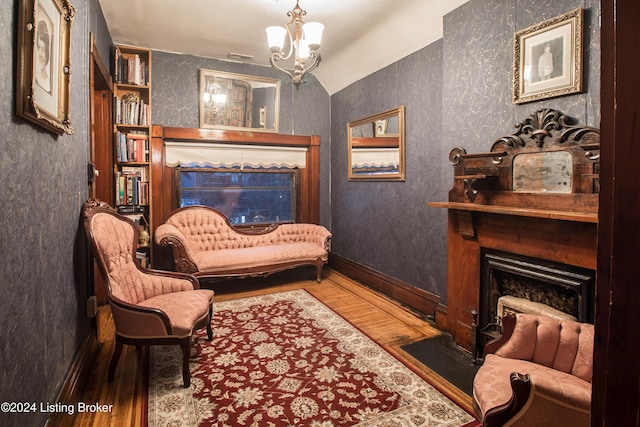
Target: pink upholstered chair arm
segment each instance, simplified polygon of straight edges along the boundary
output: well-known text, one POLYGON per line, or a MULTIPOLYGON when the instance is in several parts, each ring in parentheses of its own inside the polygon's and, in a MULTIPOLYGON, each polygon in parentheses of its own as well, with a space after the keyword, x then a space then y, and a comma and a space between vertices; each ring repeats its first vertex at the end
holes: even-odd
POLYGON ((562 381, 555 380, 552 376, 544 375, 535 375, 531 374, 531 380, 534 389, 534 393, 543 398, 555 402, 562 402, 586 413, 590 412, 591 402, 591 386, 585 382, 584 387, 566 387, 562 381))
POLYGON ((155 237, 156 243, 160 244, 163 238, 170 236, 176 237, 178 240, 186 241, 184 234, 176 227, 174 225, 165 223, 157 227, 154 237, 155 237))
POLYGON ((127 303, 116 298, 111 298, 110 305, 116 329, 120 335, 130 338, 138 338, 161 337, 170 335, 171 331, 171 325, 167 315, 159 309, 147 308, 127 303))
POLYGON ((199 283, 196 278, 187 274, 154 270, 143 269, 131 262, 129 264, 111 272, 109 276, 109 283, 112 295, 116 298, 131 304, 136 304, 162 294, 199 289, 199 283))
MULTIPOLYGON (((571 386, 567 387, 561 381, 557 381, 553 377, 545 375, 534 376, 522 375, 514 373, 511 378, 512 387, 515 395, 522 391, 521 396, 527 400, 522 402, 521 408, 508 422, 509 427, 537 427, 541 426, 556 427, 566 427, 589 426, 590 420, 591 394, 591 386, 587 383, 582 387, 571 386)), ((489 413, 488 418, 493 417, 489 413)))
POLYGON ((180 229, 171 224, 165 223, 158 226, 154 234, 154 236, 156 243, 163 246, 167 246, 169 243, 174 244, 178 242, 181 244, 185 251, 187 256, 193 259, 194 254, 193 250, 189 244, 189 240, 187 238, 180 230, 180 229))
POLYGON ((199 279, 189 274, 162 270, 156 270, 150 269, 145 271, 146 274, 153 276, 152 280, 158 292, 154 296, 162 294, 196 289, 200 289, 199 279))
POLYGON ((304 242, 316 244, 329 252, 330 250, 330 242, 332 235, 325 227, 316 224, 300 223, 294 224, 281 224, 275 232, 279 235, 278 243, 304 242))

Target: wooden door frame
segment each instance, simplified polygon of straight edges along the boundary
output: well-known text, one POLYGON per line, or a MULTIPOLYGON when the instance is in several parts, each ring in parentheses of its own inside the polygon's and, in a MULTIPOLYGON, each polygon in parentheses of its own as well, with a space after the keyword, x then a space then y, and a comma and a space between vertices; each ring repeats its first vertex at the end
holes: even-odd
MULTIPOLYGON (((98 51, 94 36, 90 33, 89 74, 89 107, 90 139, 88 172, 89 188, 89 198, 96 198, 111 203, 114 194, 113 183, 113 167, 112 132, 112 105, 113 93, 111 77, 108 69, 98 51), (94 170, 99 174, 91 176, 94 170)), ((89 295, 95 295, 99 306, 106 303, 106 297, 102 280, 92 262, 89 269, 89 295)))
POLYGON ((636 58, 640 55, 640 33, 636 30, 640 17, 640 3, 632 1, 601 0, 601 44, 602 48, 601 67, 601 159, 599 177, 600 184, 595 335, 591 426, 638 426, 640 409, 640 365, 636 362, 640 356, 640 341, 636 336, 640 323, 640 288, 638 281, 640 274, 637 258, 640 248, 638 236, 638 219, 640 215, 639 193, 640 171, 637 164, 640 157, 640 128, 636 125, 640 116, 640 80, 637 76, 636 58))

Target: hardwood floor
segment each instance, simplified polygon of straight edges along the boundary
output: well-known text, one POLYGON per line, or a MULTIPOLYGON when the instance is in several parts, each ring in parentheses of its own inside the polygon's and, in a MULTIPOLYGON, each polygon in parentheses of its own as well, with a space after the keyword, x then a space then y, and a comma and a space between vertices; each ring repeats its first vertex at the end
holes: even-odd
MULTIPOLYGON (((432 384, 452 397, 468 411, 472 411, 471 397, 459 390, 403 351, 399 347, 441 333, 426 321, 401 305, 331 269, 325 271, 322 283, 318 284, 310 270, 299 269, 274 275, 268 278, 243 280, 209 285, 216 291, 216 302, 250 296, 303 288, 336 312, 340 314, 405 363, 428 376, 432 384)), ((99 356, 89 385, 83 397, 85 403, 98 403, 102 405, 113 405, 111 413, 82 413, 77 415, 73 425, 77 427, 100 426, 140 426, 142 422, 143 403, 146 392, 146 350, 128 346, 124 347, 113 382, 107 382, 107 368, 114 348, 114 334, 113 323, 108 306, 100 308, 98 324, 99 356)))

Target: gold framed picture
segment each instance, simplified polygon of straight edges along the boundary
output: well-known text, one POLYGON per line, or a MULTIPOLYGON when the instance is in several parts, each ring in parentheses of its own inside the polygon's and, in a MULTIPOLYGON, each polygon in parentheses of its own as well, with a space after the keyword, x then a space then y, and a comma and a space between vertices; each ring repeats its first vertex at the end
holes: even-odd
POLYGON ((583 10, 579 8, 570 12, 517 32, 514 39, 514 71, 513 102, 517 104, 576 93, 582 91, 582 67, 583 45, 582 39, 583 25, 583 10))
POLYGON ((66 0, 19 0, 17 84, 16 91, 16 114, 25 119, 59 135, 73 133, 69 115, 69 88, 71 71, 70 54, 71 26, 76 9, 66 0))

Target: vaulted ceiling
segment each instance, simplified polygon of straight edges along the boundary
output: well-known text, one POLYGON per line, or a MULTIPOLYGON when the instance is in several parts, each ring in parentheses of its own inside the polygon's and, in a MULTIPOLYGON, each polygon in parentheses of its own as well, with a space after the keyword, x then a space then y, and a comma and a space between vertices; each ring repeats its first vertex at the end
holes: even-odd
MULTIPOLYGON (((157 50, 269 66, 269 52, 264 29, 270 25, 286 25, 290 18, 286 15, 296 4, 296 0, 187 0, 179 2, 172 0, 99 0, 112 38, 115 43, 139 46, 157 50), (250 59, 241 59, 235 54, 248 55, 250 59)), ((469 0, 299 0, 301 8, 307 11, 305 22, 318 21, 325 25, 320 53, 322 58, 320 66, 312 72, 324 87, 331 94, 425 46, 442 37, 442 16, 469 0)))

